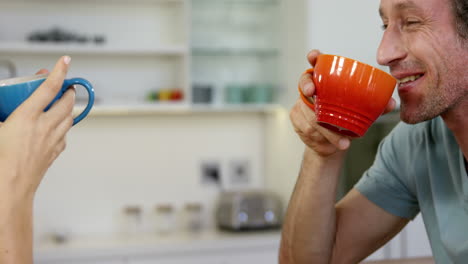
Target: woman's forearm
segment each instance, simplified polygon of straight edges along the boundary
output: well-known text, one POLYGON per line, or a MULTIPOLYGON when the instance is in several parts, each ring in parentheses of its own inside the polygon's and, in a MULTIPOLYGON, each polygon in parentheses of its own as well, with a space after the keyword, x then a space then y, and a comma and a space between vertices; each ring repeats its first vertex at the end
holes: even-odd
POLYGON ((5 190, 0 195, 0 264, 33 264, 32 250, 33 244, 32 240, 33 232, 33 200, 23 198, 11 197, 12 190, 9 190, 9 196, 5 195, 5 190))

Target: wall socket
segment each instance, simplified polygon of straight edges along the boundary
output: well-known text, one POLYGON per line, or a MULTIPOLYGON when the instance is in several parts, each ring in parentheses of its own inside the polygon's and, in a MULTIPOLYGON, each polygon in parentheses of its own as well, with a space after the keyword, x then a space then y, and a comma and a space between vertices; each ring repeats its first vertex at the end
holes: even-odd
POLYGON ((249 185, 251 182, 251 165, 249 160, 247 159, 234 159, 229 162, 228 167, 228 171, 229 183, 235 185, 249 185))
POLYGON ((221 181, 221 169, 220 162, 215 160, 205 160, 200 163, 200 168, 201 182, 202 184, 211 185, 219 185, 221 181))

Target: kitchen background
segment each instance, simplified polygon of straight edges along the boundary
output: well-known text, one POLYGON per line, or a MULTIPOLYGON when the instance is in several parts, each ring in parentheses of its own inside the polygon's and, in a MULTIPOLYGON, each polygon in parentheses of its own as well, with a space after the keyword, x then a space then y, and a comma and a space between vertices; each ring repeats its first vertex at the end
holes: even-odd
MULTIPOLYGON (((94 83, 97 101, 92 113, 69 133, 67 149, 49 170, 37 194, 35 213, 36 259, 38 263, 243 263, 275 263, 280 231, 235 233, 216 231, 215 208, 220 193, 230 190, 264 190, 276 193, 286 207, 298 173, 303 147, 290 124, 288 112, 297 98, 296 90, 298 77, 308 66, 306 55, 311 48, 355 58, 376 66, 375 55, 381 34, 377 1, 312 0, 107 0, 0 0, 0 78, 6 78, 9 74, 28 75, 44 67, 51 69, 57 58, 65 53, 72 56, 72 66, 68 77, 84 77, 94 83), (202 225, 188 225, 187 220, 196 221, 202 225)), ((360 143, 353 146, 345 165, 339 197, 348 190, 371 163, 379 141, 399 120, 396 112, 379 120, 360 143)), ((422 221, 419 217, 390 243, 368 259, 377 259, 426 256, 432 255, 422 221)), ((77 102, 82 106, 87 99, 78 87, 77 102)))

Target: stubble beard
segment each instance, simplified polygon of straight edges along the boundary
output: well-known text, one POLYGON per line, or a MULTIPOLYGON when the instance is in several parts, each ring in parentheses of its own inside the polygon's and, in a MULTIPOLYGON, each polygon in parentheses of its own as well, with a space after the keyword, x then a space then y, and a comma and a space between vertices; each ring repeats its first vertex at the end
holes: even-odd
MULTIPOLYGON (((410 106, 409 103, 402 99, 400 108, 400 117, 403 122, 410 124, 414 124, 430 120, 440 115, 447 113, 458 106, 463 101, 468 99, 468 83, 466 77, 458 79, 456 77, 444 85, 440 84, 432 85, 426 87, 428 91, 418 102, 413 102, 414 106, 410 106)), ((447 72, 443 74, 455 74, 447 72)))
POLYGON ((420 101, 415 104, 418 104, 414 106, 410 106, 409 103, 402 100, 401 102, 400 117, 403 122, 410 124, 414 124, 426 121, 432 119, 442 113, 446 109, 440 100, 434 100, 434 97, 429 94, 420 101))

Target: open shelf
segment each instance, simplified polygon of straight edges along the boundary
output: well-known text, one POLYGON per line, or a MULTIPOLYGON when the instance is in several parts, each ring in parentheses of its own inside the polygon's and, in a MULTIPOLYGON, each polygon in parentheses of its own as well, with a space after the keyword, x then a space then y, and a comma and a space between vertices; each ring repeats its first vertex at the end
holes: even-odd
MULTIPOLYGON (((169 3, 167 4, 178 3, 183 3, 190 0, 135 0, 131 1, 125 0, 80 0, 81 3, 91 2, 92 3, 100 2, 103 3, 120 3, 124 4, 133 3, 138 3, 157 4, 162 4, 169 3)), ((75 2, 75 0, 42 0, 38 1, 34 0, 15 0, 15 2, 20 3, 37 2, 50 3, 57 2, 64 3, 71 2, 75 2)), ((12 0, 0 0, 0 2, 7 2, 12 0)))
POLYGON ((215 4, 219 4, 223 5, 228 4, 233 4, 252 5, 274 5, 279 4, 279 0, 192 0, 192 2, 210 3, 215 4))
POLYGON ((204 48, 192 47, 192 55, 195 56, 275 56, 279 55, 279 50, 272 48, 232 48, 228 47, 216 48, 204 48))
MULTIPOLYGON (((250 104, 228 105, 217 106, 213 105, 198 105, 183 103, 143 103, 145 104, 123 105, 125 104, 119 105, 115 104, 109 105, 100 105, 98 104, 93 107, 89 115, 92 116, 121 116, 144 115, 156 115, 179 114, 224 114, 241 113, 250 114, 254 113, 265 114, 273 113, 284 108, 282 106, 275 104, 250 104)), ((75 115, 79 114, 85 106, 76 106, 74 110, 75 115)))
POLYGON ((117 46, 102 44, 103 45, 92 44, 58 43, 39 43, 17 42, 0 42, 0 53, 12 53, 35 54, 39 53, 42 54, 99 54, 118 55, 158 55, 162 56, 167 55, 184 55, 188 54, 188 46, 182 45, 173 45, 150 47, 143 47, 139 48, 135 47, 117 46))

